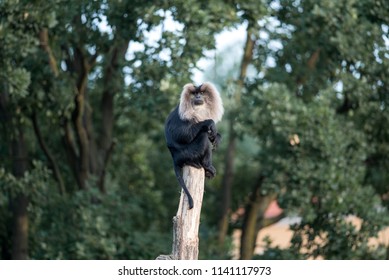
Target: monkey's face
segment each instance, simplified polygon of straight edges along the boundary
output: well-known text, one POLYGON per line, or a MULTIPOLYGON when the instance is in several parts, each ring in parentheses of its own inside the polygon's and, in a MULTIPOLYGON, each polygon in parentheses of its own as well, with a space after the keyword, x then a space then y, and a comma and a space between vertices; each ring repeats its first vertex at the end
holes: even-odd
POLYGON ((204 90, 202 88, 202 83, 201 85, 197 87, 195 85, 193 91, 191 91, 191 101, 193 106, 200 106, 204 104, 206 100, 205 100, 206 98, 204 90))
POLYGON ((191 97, 192 104, 195 106, 200 106, 204 104, 205 103, 204 92, 200 91, 194 91, 196 92, 192 92, 191 97))
POLYGON ((179 115, 182 120, 194 120, 198 122, 209 119, 212 119, 216 122, 220 121, 224 111, 221 98, 219 93, 213 85, 207 82, 199 86, 195 86, 194 84, 187 84, 183 87, 183 91, 181 92, 179 108, 179 115))

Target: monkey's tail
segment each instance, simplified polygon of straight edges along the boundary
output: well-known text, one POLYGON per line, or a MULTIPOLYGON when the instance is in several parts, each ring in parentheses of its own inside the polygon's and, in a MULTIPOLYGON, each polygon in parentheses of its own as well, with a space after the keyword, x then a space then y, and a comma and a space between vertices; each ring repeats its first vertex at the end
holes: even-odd
POLYGON ((177 179, 180 185, 184 191, 187 196, 189 205, 189 209, 192 209, 193 207, 193 200, 189 191, 186 186, 184 181, 181 175, 181 168, 179 166, 175 165, 174 164, 174 168, 177 179))

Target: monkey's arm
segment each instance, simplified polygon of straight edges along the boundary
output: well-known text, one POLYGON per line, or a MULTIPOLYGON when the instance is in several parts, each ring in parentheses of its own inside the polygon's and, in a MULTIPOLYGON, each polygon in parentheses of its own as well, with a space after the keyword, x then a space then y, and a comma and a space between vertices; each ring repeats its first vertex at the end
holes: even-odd
POLYGON ((182 145, 186 145, 192 143, 195 138, 201 133, 211 133, 208 135, 216 135, 216 128, 215 124, 213 120, 206 120, 197 123, 193 123, 188 120, 181 120, 178 114, 178 108, 176 108, 169 116, 166 123, 165 132, 166 139, 169 146, 173 146, 177 144, 182 145))
POLYGON ((176 128, 175 131, 176 137, 175 137, 178 143, 187 144, 191 143, 197 138, 199 134, 204 133, 208 134, 209 138, 211 134, 212 135, 211 137, 215 138, 214 132, 216 129, 214 122, 211 120, 206 120, 201 122, 192 124, 184 125, 176 128))

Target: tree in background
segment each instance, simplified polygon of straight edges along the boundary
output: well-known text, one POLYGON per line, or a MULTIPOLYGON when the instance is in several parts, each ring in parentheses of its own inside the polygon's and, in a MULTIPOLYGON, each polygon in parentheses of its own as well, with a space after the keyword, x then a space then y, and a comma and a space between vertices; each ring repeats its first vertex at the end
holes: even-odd
MULTIPOLYGON (((193 1, 192 5, 179 1, 150 3, 142 1, 50 1, 18 1, 11 0, 0 3, 2 48, 1 55, 1 115, 6 121, 2 127, 2 141, 1 203, 4 225, 15 224, 12 232, 8 231, 8 225, 1 234, 1 256, 6 258, 143 258, 158 254, 151 249, 145 251, 141 242, 151 243, 162 229, 161 223, 167 212, 159 188, 153 189, 159 183, 150 167, 158 162, 150 160, 150 146, 163 146, 161 115, 167 115, 182 85, 188 81, 195 62, 202 56, 202 52, 214 45, 213 34, 232 22, 236 16, 221 2, 193 1), (40 183, 28 181, 29 164, 34 160, 44 162, 51 171, 52 177, 38 177, 40 183), (164 29, 167 20, 176 21, 180 30, 164 29), (150 39, 153 32, 159 33, 160 38, 150 39), (59 187, 54 191, 52 178, 59 187), (129 51, 133 47, 139 47, 139 51, 129 51), (11 213, 7 211, 9 206, 14 209, 11 213), (34 188, 37 183, 43 188, 34 188), (32 196, 37 192, 39 199, 32 196)), ((160 242, 154 249, 166 247, 167 242, 160 242)), ((37 164, 45 172, 44 166, 37 164)))
POLYGON ((265 258, 376 258, 385 258, 385 253, 381 245, 376 249, 369 246, 369 238, 377 235, 378 231, 387 225, 386 210, 381 207, 387 203, 385 146, 387 141, 385 137, 386 111, 388 31, 388 14, 380 9, 384 2, 356 1, 344 1, 340 3, 307 1, 268 1, 267 15, 254 18, 260 24, 251 61, 255 74, 244 79, 243 103, 237 106, 238 117, 235 122, 243 141, 239 141, 238 146, 244 146, 257 155, 256 160, 244 165, 246 153, 239 152, 234 159, 237 163, 233 177, 232 196, 236 202, 232 205, 234 211, 245 205, 242 221, 241 259, 249 259, 253 257, 256 235, 264 224, 263 215, 269 201, 275 197, 288 215, 299 215, 302 219, 301 223, 292 227, 294 233, 292 250, 281 251, 270 249, 265 254, 265 258), (356 216, 363 220, 360 227, 349 223, 349 216, 356 216), (253 141, 257 141, 255 145, 246 145, 253 141), (250 191, 247 185, 253 185, 250 191))
MULTIPOLYGON (((382 129, 383 122, 379 121, 372 125, 369 120, 386 118, 387 88, 388 52, 388 25, 389 13, 380 9, 385 1, 344 1, 337 3, 330 1, 305 1, 297 5, 291 0, 277 7, 273 1, 274 13, 279 25, 290 32, 272 32, 271 38, 280 41, 283 47, 274 54, 276 67, 269 70, 266 80, 285 83, 291 93, 291 99, 301 99, 306 117, 295 114, 296 132, 290 131, 289 138, 297 134, 300 144, 294 138, 293 153, 294 160, 285 166, 289 170, 282 176, 287 176, 286 191, 279 198, 280 205, 289 211, 298 208, 303 221, 293 228, 295 233, 292 243, 294 249, 306 248, 305 256, 343 259, 384 258, 383 248, 373 249, 368 246, 368 238, 377 234, 378 230, 387 224, 386 215, 379 198, 385 203, 384 191, 377 186, 383 185, 371 180, 372 169, 377 170, 371 163, 371 158, 383 152, 377 150, 377 146, 386 146, 387 140, 367 130, 370 125, 382 129), (358 228, 344 219, 349 215, 354 215, 362 219, 362 226, 358 228)), ((385 163, 381 162, 380 166, 384 169, 385 163)), ((292 107, 298 112, 298 105, 292 107)))
MULTIPOLYGON (((200 242, 202 258, 229 258, 228 244, 233 227, 242 228, 241 258, 313 258, 340 259, 388 258, 383 247, 371 248, 367 242, 387 223, 388 189, 387 131, 388 51, 389 14, 383 1, 274 1, 62 1, 31 1, 8 0, 0 2, 0 132, 0 258, 73 259, 151 259, 170 249, 171 219, 177 206, 172 197, 179 197, 170 159, 162 134, 165 117, 178 101, 182 85, 189 82, 197 61, 206 55, 205 51, 215 47, 214 34, 242 23, 247 27, 247 39, 232 78, 226 80, 219 72, 212 78, 226 94, 225 102, 228 108, 222 131, 224 138, 221 148, 226 157, 214 154, 219 176, 207 185, 200 242), (263 216, 266 205, 275 198, 286 214, 301 216, 301 222, 293 226, 292 248, 285 250, 269 247, 263 256, 253 256, 256 235, 264 225, 263 216), (243 208, 245 213, 232 225, 231 214, 243 208), (361 225, 357 227, 347 220, 350 215, 360 217, 361 225)), ((230 51, 219 60, 232 56, 230 51)))

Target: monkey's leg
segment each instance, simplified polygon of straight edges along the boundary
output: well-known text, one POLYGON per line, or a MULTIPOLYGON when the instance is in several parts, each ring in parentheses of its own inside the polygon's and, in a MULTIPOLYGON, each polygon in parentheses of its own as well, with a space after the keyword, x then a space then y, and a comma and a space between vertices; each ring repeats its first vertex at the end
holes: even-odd
POLYGON ((206 133, 199 133, 199 135, 189 144, 179 146, 181 147, 173 150, 173 159, 176 165, 177 164, 181 168, 185 165, 192 166, 199 169, 203 167, 202 164, 201 157, 202 159, 203 150, 202 146, 203 146, 201 137, 198 136, 206 133))
POLYGON ((207 148, 205 151, 202 162, 203 167, 205 170, 205 176, 210 179, 214 177, 216 174, 216 170, 214 166, 212 164, 212 145, 208 140, 207 148))
POLYGON ((208 138, 208 132, 203 132, 198 134, 192 142, 186 148, 183 152, 186 156, 188 160, 184 164, 193 166, 197 168, 204 168, 206 173, 206 177, 214 177, 216 169, 212 166, 211 159, 211 154, 212 145, 208 138))
POLYGON ((194 167, 200 169, 198 168, 202 168, 202 164, 197 160, 196 161, 196 157, 194 154, 191 150, 187 148, 184 148, 180 151, 175 152, 175 154, 173 158, 174 162, 181 168, 185 165, 193 166, 194 167))

